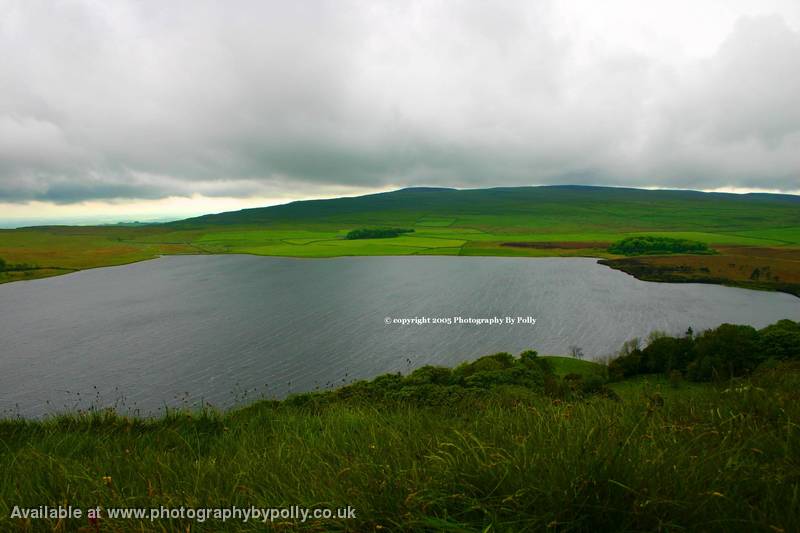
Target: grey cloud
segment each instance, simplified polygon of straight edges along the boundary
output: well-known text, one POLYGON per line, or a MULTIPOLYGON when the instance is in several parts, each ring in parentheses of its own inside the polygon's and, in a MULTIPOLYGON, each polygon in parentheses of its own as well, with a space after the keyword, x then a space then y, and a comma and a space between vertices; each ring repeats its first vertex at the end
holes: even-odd
POLYGON ((615 49, 582 61, 569 33, 557 29, 558 4, 549 2, 454 3, 268 2, 167 2, 62 3, 13 1, 0 3, 0 154, 0 201, 46 200, 62 203, 87 199, 156 198, 167 196, 251 196, 328 187, 375 187, 416 185, 479 186, 574 182, 707 188, 733 186, 797 190, 800 165, 800 34, 779 16, 743 17, 713 56, 676 65, 636 50, 615 49))

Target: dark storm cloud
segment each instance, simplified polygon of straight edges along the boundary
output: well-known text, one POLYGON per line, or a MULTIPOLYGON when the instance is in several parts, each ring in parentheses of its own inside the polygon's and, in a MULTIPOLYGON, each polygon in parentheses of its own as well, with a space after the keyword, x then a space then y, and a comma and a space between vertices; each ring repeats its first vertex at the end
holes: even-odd
POLYGON ((44 200, 61 203, 95 199, 271 195, 277 191, 417 185, 480 186, 572 182, 695 188, 737 187, 800 190, 800 34, 780 15, 742 16, 712 55, 672 62, 653 52, 617 47, 581 47, 580 36, 559 26, 558 4, 522 2, 381 3, 339 2, 112 2, 0 2, 0 201, 44 200))

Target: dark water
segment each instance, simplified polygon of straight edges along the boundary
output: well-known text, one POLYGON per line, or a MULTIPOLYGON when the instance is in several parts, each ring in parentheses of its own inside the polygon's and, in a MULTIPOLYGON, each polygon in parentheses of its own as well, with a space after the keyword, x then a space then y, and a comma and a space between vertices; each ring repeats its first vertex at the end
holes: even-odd
POLYGON ((201 400, 222 407, 263 394, 271 397, 337 384, 390 371, 406 371, 427 363, 450 365, 495 351, 519 352, 530 347, 546 354, 565 353, 572 343, 581 346, 589 358, 611 353, 625 340, 657 329, 678 333, 690 326, 697 330, 728 322, 763 326, 782 318, 800 319, 800 299, 789 295, 698 284, 645 283, 586 259, 455 258, 445 257, 369 257, 308 260, 243 256, 173 256, 127 266, 90 270, 56 278, 0 285, 0 411, 29 417, 64 409, 113 404, 147 415, 167 405, 195 404, 201 400), (385 318, 412 317, 534 317, 537 324, 467 325, 386 325, 385 318))

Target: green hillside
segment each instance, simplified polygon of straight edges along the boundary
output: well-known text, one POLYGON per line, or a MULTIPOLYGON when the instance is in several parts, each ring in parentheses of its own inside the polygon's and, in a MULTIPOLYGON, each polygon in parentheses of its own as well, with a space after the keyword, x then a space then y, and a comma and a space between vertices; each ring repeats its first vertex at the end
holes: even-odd
POLYGON ((362 222, 413 225, 418 224, 424 227, 471 227, 491 232, 504 229, 522 229, 545 233, 586 233, 589 228, 599 233, 654 231, 733 232, 772 228, 794 227, 800 232, 800 197, 784 195, 704 193, 693 191, 651 190, 582 186, 546 186, 465 190, 433 188, 414 188, 357 197, 295 202, 284 205, 203 216, 171 224, 183 228, 211 225, 261 225, 306 223, 317 224, 358 224, 362 222))

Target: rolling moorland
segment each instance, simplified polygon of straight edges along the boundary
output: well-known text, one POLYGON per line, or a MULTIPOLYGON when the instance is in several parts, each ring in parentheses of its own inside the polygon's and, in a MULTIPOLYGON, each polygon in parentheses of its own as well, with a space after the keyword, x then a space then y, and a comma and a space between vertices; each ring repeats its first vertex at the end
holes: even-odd
POLYGON ((603 258, 602 263, 645 280, 718 283, 758 289, 779 290, 800 296, 800 197, 790 195, 705 193, 690 191, 648 190, 579 186, 552 186, 466 190, 415 188, 351 198, 303 201, 277 206, 210 215, 164 224, 144 226, 49 226, 0 231, 0 256, 6 263, 0 282, 51 276, 88 268, 123 264, 169 254, 210 254, 233 253, 310 258, 367 255, 589 256, 603 258), (610 246, 621 239, 645 235, 694 241, 708 245, 715 253, 624 256, 609 251, 610 246), (353 229, 414 229, 392 238, 346 238, 353 229))
POLYGON ((800 528, 800 323, 784 320, 758 331, 748 326, 724 325, 712 331, 675 337, 655 334, 646 343, 628 342, 609 365, 561 357, 543 357, 530 350, 516 357, 501 352, 452 368, 425 366, 406 375, 389 374, 336 389, 292 396, 282 401, 264 400, 224 413, 209 408, 198 411, 171 411, 161 418, 140 419, 101 409, 55 416, 42 421, 0 420, 0 528, 8 531, 262 531, 263 523, 218 520, 102 518, 98 521, 12 518, 13 506, 70 505, 82 508, 181 508, 257 507, 355 508, 356 518, 307 521, 279 520, 267 525, 278 531, 703 531, 790 532, 800 528))

